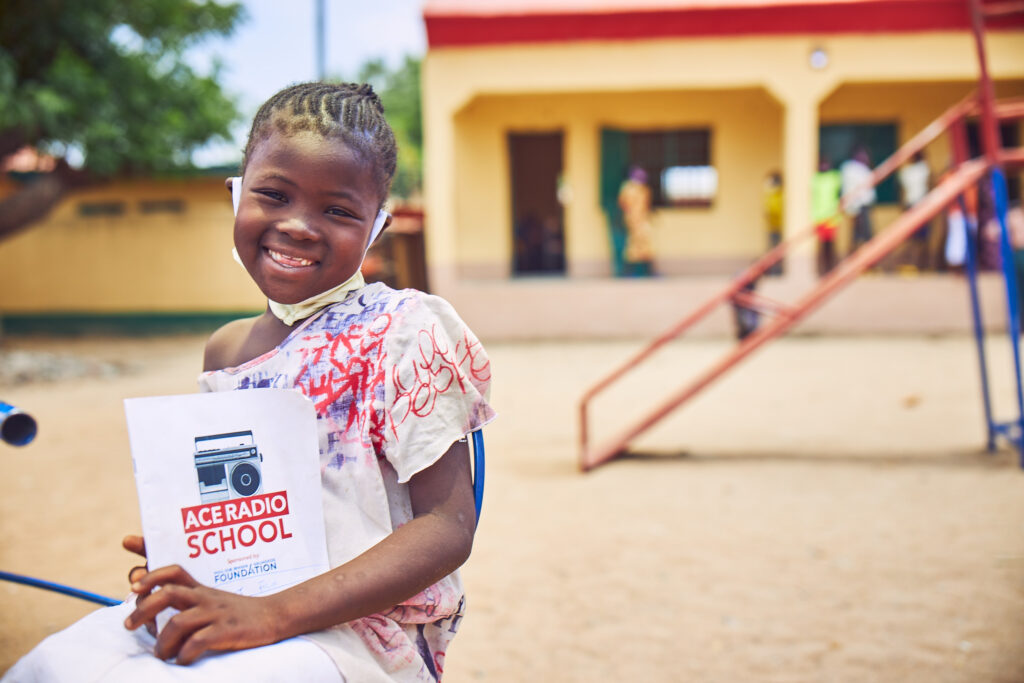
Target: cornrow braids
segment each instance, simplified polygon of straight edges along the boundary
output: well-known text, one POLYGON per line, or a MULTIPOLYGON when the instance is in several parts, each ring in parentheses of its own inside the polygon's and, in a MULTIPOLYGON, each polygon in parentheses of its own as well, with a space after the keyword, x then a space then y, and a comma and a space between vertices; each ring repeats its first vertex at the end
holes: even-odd
POLYGON ((325 138, 338 138, 372 164, 380 191, 381 204, 386 198, 396 171, 397 149, 394 135, 384 116, 384 107, 370 84, 310 82, 293 85, 278 92, 262 105, 254 118, 243 156, 242 175, 256 147, 274 132, 287 136, 303 131, 312 131, 325 138))

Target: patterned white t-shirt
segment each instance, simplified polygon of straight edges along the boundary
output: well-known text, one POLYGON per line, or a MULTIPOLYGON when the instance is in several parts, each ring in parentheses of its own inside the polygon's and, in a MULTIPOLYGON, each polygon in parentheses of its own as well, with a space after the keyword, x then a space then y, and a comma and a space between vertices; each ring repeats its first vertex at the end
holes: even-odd
MULTIPOLYGON (((413 517, 407 481, 437 461, 456 440, 488 423, 496 415, 487 401, 490 384, 490 364, 481 344, 445 300, 413 290, 395 291, 378 282, 354 291, 345 301, 330 306, 303 322, 276 348, 240 366, 201 374, 199 381, 203 391, 223 391, 264 387, 299 389, 313 401, 317 411, 324 510, 330 565, 335 568, 363 553, 413 517)), ((326 649, 345 676, 352 680, 435 681, 441 677, 445 652, 463 614, 464 598, 458 571, 392 609, 307 636, 326 649)))

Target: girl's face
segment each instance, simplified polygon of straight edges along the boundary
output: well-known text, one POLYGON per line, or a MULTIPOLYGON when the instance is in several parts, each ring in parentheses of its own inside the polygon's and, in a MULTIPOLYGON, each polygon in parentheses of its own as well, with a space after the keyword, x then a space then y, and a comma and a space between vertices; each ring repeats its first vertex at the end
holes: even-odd
POLYGON ((275 131, 255 148, 245 170, 239 207, 234 226, 234 243, 243 264, 262 292, 271 300, 285 304, 295 304, 330 289, 350 278, 360 265, 380 203, 373 172, 368 163, 342 142, 305 131, 286 136, 275 131))

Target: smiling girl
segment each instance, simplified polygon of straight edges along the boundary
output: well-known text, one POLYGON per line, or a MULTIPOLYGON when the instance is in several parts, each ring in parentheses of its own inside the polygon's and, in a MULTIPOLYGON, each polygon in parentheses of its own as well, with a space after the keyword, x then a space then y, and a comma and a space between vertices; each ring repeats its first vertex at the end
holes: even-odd
MULTIPOLYGON (((324 509, 331 570, 282 592, 262 597, 244 597, 200 585, 179 566, 133 569, 130 586, 137 599, 97 612, 42 643, 9 672, 9 680, 230 680, 435 681, 441 678, 445 653, 463 615, 463 591, 457 569, 469 556, 476 524, 466 435, 495 417, 489 404, 490 365, 479 342, 446 301, 414 290, 395 291, 380 283, 366 285, 359 270, 369 244, 391 221, 383 208, 396 167, 395 141, 379 100, 368 85, 311 83, 283 89, 260 108, 251 127, 240 177, 226 181, 237 203, 233 238, 238 258, 269 302, 262 315, 230 323, 213 334, 206 347, 201 388, 210 392, 269 387, 298 389, 311 398, 317 410, 324 509), (143 628, 168 607, 177 610, 155 639, 143 628), (67 676, 60 674, 60 660, 75 662, 67 676)), ((124 547, 144 555, 143 538, 129 535, 124 547)))

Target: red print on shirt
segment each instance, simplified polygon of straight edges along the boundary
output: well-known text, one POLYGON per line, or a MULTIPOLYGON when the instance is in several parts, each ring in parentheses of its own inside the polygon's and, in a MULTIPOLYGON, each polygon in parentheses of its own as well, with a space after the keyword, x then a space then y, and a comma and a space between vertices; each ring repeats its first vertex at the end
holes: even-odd
MULTIPOLYGON (((386 375, 383 365, 385 336, 391 324, 391 316, 385 313, 378 316, 368 325, 357 323, 336 334, 325 332, 323 342, 303 347, 303 364, 295 382, 313 402, 318 413, 338 419, 344 433, 351 434, 354 426, 361 427, 368 416, 372 417, 372 399, 378 387, 383 387, 386 375), (326 356, 327 368, 321 365, 326 356)), ((382 437, 380 425, 374 419, 368 428, 372 439, 382 437)), ((361 428, 354 433, 362 434, 361 428)))
POLYGON ((470 374, 470 378, 475 384, 485 382, 490 377, 489 362, 482 353, 482 346, 466 332, 461 341, 455 343, 454 349, 445 335, 439 334, 436 325, 428 329, 420 330, 417 336, 417 347, 413 350, 412 377, 410 381, 399 376, 397 365, 392 371, 397 403, 406 402, 406 413, 395 421, 401 423, 410 414, 420 417, 428 416, 433 412, 439 395, 456 387, 462 394, 466 393, 467 378, 460 366, 465 365, 470 374))

